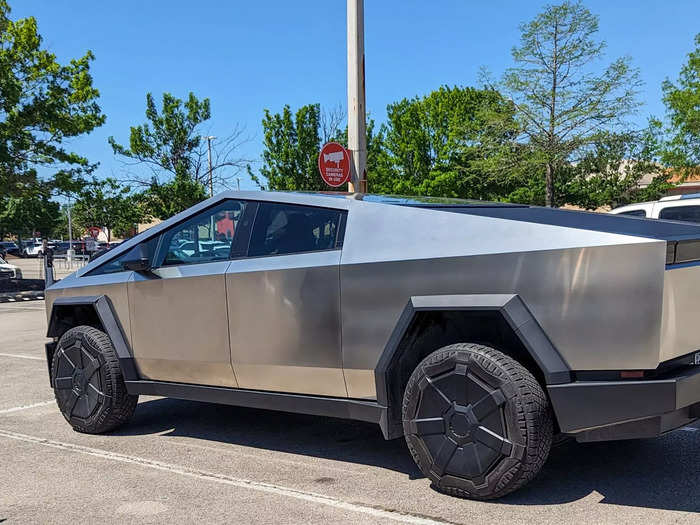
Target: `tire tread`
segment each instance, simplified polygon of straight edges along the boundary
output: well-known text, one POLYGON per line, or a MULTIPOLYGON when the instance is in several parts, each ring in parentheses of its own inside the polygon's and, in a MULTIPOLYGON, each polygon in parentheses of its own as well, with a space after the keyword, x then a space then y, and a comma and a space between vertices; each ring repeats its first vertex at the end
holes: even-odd
MULTIPOLYGON (((416 367, 407 384, 403 400, 402 413, 406 414, 410 398, 424 374, 422 369, 441 362, 454 356, 460 356, 474 360, 487 371, 510 382, 515 387, 515 395, 518 401, 514 405, 516 412, 516 423, 522 435, 526 436, 526 444, 524 457, 500 476, 497 481, 483 491, 471 492, 457 486, 448 485, 438 482, 433 484, 437 490, 446 494, 463 498, 487 500, 500 498, 530 482, 538 473, 546 461, 551 447, 553 432, 553 420, 547 397, 537 380, 522 364, 502 352, 484 345, 473 343, 457 343, 439 349, 429 355, 416 367)), ((423 465, 420 452, 414 447, 406 432, 409 451, 421 470, 427 475, 430 465, 423 465)))

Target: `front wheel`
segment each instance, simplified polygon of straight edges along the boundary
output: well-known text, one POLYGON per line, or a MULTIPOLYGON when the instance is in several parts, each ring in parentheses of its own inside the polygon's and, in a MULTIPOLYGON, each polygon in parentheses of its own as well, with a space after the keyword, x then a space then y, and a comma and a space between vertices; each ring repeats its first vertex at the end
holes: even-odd
POLYGON ((455 344, 440 349, 427 356, 415 369, 406 386, 403 402, 403 426, 408 447, 417 465, 439 491, 456 496, 475 499, 492 499, 501 497, 521 487, 535 477, 547 459, 551 446, 553 431, 553 420, 546 395, 533 375, 514 359, 492 348, 477 344, 455 344))
POLYGON ((102 331, 90 326, 78 326, 67 331, 59 339, 52 362, 51 376, 57 403, 64 417, 76 431, 93 434, 111 431, 126 423, 134 413, 138 399, 138 395, 128 395, 115 350, 109 337, 102 331))

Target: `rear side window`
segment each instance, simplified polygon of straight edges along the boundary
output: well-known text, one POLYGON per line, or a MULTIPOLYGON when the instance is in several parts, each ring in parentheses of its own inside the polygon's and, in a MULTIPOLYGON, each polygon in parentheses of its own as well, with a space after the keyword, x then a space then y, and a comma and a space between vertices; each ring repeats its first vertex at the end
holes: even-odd
POLYGON ((646 217, 646 213, 644 209, 640 209, 636 210, 632 210, 623 212, 621 212, 617 215, 635 216, 640 217, 646 217))
POLYGON ((261 203, 254 224, 248 254, 250 256, 266 256, 310 252, 335 249, 341 240, 338 239, 343 211, 338 210, 296 205, 273 203, 261 203))
POLYGON ((676 206, 674 207, 669 207, 662 209, 659 213, 659 219, 663 219, 689 222, 700 223, 700 206, 676 206))

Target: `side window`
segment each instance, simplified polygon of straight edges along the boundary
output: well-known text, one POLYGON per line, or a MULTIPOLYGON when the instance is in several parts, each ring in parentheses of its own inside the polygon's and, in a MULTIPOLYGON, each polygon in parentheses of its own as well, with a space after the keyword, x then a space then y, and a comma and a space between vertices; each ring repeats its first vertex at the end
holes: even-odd
POLYGON ((342 212, 338 210, 297 205, 273 203, 261 203, 254 224, 248 254, 250 256, 265 256, 309 252, 333 249, 337 247, 339 242, 338 235, 341 223, 342 212))
POLYGON ((245 201, 228 200, 214 207, 204 211, 185 222, 171 228, 163 234, 160 246, 157 266, 166 266, 212 262, 228 259, 239 221, 243 214, 246 205, 245 201))
POLYGON ((659 212, 659 219, 663 219, 689 222, 700 223, 700 206, 676 206, 664 208, 659 212))
POLYGON ((641 209, 636 209, 638 210, 632 210, 619 213, 618 215, 635 216, 642 217, 646 217, 646 213, 645 210, 641 209))
MULTIPOLYGON (((134 258, 137 249, 139 245, 136 246, 114 259, 110 260, 88 273, 87 275, 99 275, 115 273, 124 271, 123 265, 123 261, 129 260, 134 258)), ((157 247, 159 236, 156 236, 142 243, 145 247, 151 261, 152 262, 157 247)), ((107 258, 109 256, 109 252, 101 257, 107 258)))

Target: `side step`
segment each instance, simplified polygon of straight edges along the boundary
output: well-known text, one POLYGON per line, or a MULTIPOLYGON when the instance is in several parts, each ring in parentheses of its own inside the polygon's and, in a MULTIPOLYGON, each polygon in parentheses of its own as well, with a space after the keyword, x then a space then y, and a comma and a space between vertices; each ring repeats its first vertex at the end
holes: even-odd
POLYGON ((385 437, 387 437, 387 409, 375 402, 370 401, 262 391, 232 388, 205 386, 180 383, 141 380, 137 381, 125 381, 129 394, 141 394, 246 407, 356 420, 379 424, 385 437))

